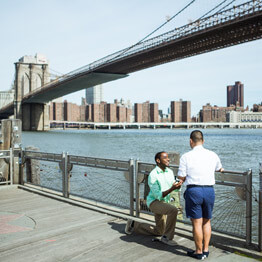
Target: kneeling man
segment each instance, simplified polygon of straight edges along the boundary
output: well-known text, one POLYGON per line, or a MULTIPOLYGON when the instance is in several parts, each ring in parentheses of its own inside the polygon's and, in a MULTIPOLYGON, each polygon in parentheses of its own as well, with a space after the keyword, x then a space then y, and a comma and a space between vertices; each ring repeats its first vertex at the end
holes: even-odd
POLYGON ((183 182, 176 182, 173 172, 168 166, 170 161, 167 152, 160 152, 155 155, 155 161, 157 166, 150 172, 148 179, 148 183, 150 190, 149 194, 147 197, 147 205, 154 214, 155 220, 156 225, 154 226, 144 223, 139 223, 135 221, 128 219, 126 226, 125 231, 128 235, 134 232, 142 234, 151 235, 162 236, 161 241, 166 244, 173 246, 177 244, 173 239, 175 229, 178 210, 175 206, 169 204, 170 200, 170 194, 172 191, 180 188, 183 182))

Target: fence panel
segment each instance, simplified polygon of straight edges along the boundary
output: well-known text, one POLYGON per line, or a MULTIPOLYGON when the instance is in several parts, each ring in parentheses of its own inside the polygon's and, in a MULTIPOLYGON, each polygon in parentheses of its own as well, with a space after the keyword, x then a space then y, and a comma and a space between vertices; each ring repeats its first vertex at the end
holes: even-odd
POLYGON ((62 183, 63 179, 62 164, 61 166, 62 160, 62 154, 55 154, 39 152, 31 151, 24 151, 23 158, 24 169, 23 172, 23 182, 28 183, 39 186, 56 191, 61 192, 63 191, 62 183))
POLYGON ((103 204, 108 206, 121 208, 131 215, 133 215, 134 205, 134 191, 133 160, 128 161, 109 159, 96 158, 71 155, 66 154, 68 153, 57 154, 29 151, 25 151, 23 156, 25 169, 24 170, 23 181, 35 185, 63 193, 64 197, 74 196, 84 198, 90 200, 94 204, 99 205, 103 204))
POLYGON ((73 168, 70 173, 70 195, 82 197, 91 200, 96 204, 101 203, 112 206, 128 210, 128 212, 133 216, 133 197, 131 197, 133 191, 132 187, 133 183, 133 161, 125 161, 119 160, 84 157, 70 155, 68 160, 70 164, 73 164, 73 168), (131 184, 129 182, 131 176, 131 184))

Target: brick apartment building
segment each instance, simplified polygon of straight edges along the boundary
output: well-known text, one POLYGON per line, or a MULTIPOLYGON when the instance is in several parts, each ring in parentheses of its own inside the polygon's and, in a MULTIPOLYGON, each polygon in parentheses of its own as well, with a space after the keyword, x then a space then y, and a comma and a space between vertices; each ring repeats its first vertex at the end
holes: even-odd
POLYGON ((52 102, 54 103, 50 103, 50 111, 49 116, 50 114, 50 120, 63 120, 64 118, 64 114, 63 103, 52 102))
POLYGON ((178 100, 180 101, 171 101, 171 122, 191 122, 191 101, 182 101, 182 99, 178 100))
POLYGON ((117 115, 117 122, 126 122, 127 118, 127 115, 126 108, 122 106, 117 106, 117 113, 116 111, 117 115))
POLYGON ((61 103, 55 102, 51 102, 49 108, 50 116, 50 120, 73 121, 77 121, 100 122, 131 122, 132 116, 132 109, 126 107, 122 105, 112 104, 107 104, 106 102, 102 102, 98 104, 88 104, 82 103, 81 106, 69 102, 65 101, 61 103))
POLYGON ((227 113, 231 111, 243 112, 245 111, 244 108, 239 106, 239 103, 235 104, 237 105, 232 105, 228 107, 211 106, 210 103, 207 103, 206 105, 202 107, 202 110, 200 110, 199 115, 200 122, 227 122, 227 113))
POLYGON ((117 109, 116 111, 117 105, 115 104, 107 104, 107 106, 106 111, 107 109, 106 117, 107 115, 106 120, 108 120, 104 122, 117 122, 117 109))
POLYGON ((159 122, 159 117, 158 104, 156 103, 151 103, 148 101, 147 101, 143 103, 135 103, 134 106, 134 112, 135 122, 159 122))
POLYGON ((142 104, 138 103, 135 103, 134 106, 134 116, 135 122, 142 122, 142 104))
POLYGON ((64 121, 80 121, 80 109, 78 105, 77 104, 69 103, 65 100, 64 103, 64 121))
POLYGON ((81 121, 81 114, 80 106, 79 106, 76 104, 68 102, 66 100, 63 102, 51 102, 49 108, 49 116, 50 120, 67 121, 81 121))
POLYGON ((142 122, 151 122, 150 119, 150 103, 151 102, 147 101, 143 103, 142 106, 142 122))
POLYGON ((150 103, 150 122, 159 122, 159 110, 158 103, 150 103))

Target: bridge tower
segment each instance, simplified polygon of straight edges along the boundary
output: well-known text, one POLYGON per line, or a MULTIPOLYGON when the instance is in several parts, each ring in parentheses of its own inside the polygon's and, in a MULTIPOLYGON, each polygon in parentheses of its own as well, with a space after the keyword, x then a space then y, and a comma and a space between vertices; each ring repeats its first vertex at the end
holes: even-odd
POLYGON ((40 88, 43 85, 50 82, 49 65, 47 59, 42 55, 36 53, 35 57, 31 56, 24 56, 18 60, 15 64, 15 88, 14 111, 14 118, 22 120, 22 131, 44 131, 50 129, 49 120, 49 110, 47 104, 33 103, 22 103, 23 98, 36 89, 40 88))

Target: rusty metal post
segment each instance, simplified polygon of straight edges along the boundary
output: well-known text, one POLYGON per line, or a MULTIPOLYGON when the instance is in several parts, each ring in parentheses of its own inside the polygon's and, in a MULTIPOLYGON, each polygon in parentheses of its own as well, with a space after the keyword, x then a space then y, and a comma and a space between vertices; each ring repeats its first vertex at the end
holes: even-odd
POLYGON ((67 198, 69 197, 69 186, 68 169, 68 154, 64 152, 62 154, 62 173, 63 175, 62 180, 63 196, 67 198))
POLYGON ((246 173, 246 194, 246 244, 249 245, 251 244, 252 238, 252 170, 250 169, 248 169, 246 173))
POLYGON ((134 173, 135 169, 135 161, 132 159, 130 159, 129 162, 129 178, 130 194, 130 216, 134 216, 134 183, 135 171, 134 173))
POLYGON ((136 179, 135 183, 136 187, 136 217, 140 217, 140 183, 138 175, 139 175, 138 170, 139 161, 137 160, 136 159, 135 166, 135 168, 136 172, 135 170, 136 177, 135 175, 136 179))

